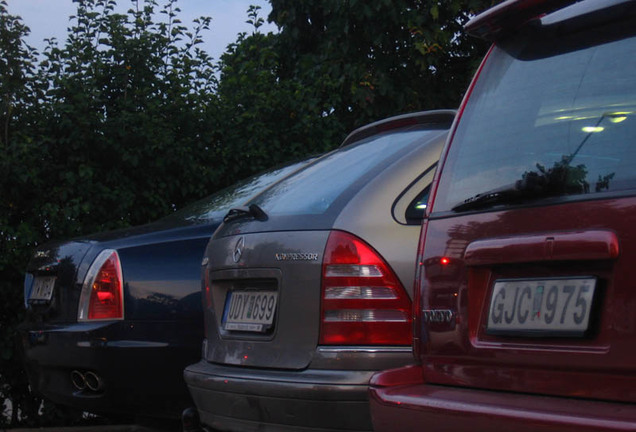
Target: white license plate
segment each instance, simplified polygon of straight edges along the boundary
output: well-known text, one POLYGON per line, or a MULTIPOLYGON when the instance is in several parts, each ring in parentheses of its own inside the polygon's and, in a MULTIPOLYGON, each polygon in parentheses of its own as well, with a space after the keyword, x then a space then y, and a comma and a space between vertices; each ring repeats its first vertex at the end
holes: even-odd
POLYGON ((488 333, 497 334, 552 336, 581 336, 588 330, 596 283, 596 279, 592 277, 578 277, 576 278, 548 279, 539 280, 535 279, 500 280, 495 282, 492 293, 489 310, 487 329, 488 333))
POLYGON ((44 277, 35 277, 34 280, 29 298, 29 300, 42 301, 49 301, 52 297, 54 287, 56 279, 56 277, 52 276, 48 276, 44 277))
POLYGON ((228 330, 258 332, 264 332, 271 328, 276 310, 278 293, 275 291, 234 291, 229 293, 225 305, 225 310, 223 316, 223 329, 228 330))

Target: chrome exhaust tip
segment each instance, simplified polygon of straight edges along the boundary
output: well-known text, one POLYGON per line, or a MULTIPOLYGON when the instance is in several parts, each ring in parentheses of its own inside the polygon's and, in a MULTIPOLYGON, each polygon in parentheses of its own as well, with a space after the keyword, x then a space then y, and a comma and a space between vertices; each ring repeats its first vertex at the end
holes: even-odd
POLYGON ((97 392, 102 390, 103 388, 103 380, 95 373, 90 371, 85 373, 85 382, 87 387, 92 391, 97 392))
POLYGON ((81 372, 77 370, 73 370, 70 375, 71 381, 73 385, 76 389, 81 391, 86 389, 87 385, 85 375, 81 372))

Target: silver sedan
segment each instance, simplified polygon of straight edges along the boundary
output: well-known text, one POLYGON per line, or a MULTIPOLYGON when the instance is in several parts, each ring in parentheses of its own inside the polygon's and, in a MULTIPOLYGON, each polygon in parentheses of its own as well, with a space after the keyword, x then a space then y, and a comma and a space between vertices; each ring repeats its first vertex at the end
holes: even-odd
POLYGON ((397 116, 365 126, 351 133, 340 148, 324 156, 253 198, 247 206, 231 210, 208 244, 202 267, 205 326, 202 361, 185 369, 185 378, 203 424, 210 429, 240 431, 367 431, 372 429, 367 396, 368 380, 374 372, 412 363, 412 292, 417 246, 421 223, 438 159, 455 112, 446 110, 397 116))

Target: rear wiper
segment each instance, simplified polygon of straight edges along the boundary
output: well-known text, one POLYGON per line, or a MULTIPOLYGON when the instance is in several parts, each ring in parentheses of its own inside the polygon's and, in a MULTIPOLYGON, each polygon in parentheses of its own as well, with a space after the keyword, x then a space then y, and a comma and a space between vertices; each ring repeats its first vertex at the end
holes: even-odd
MULTIPOLYGON (((613 123, 619 123, 623 121, 628 113, 622 112, 606 112, 601 115, 594 127, 584 128, 587 133, 578 145, 574 152, 568 155, 563 155, 561 160, 554 162, 553 166, 548 168, 538 163, 536 165, 536 171, 532 170, 524 172, 521 179, 512 184, 473 196, 455 205, 452 210, 458 212, 504 204, 520 202, 536 199, 555 196, 586 193, 590 193, 590 185, 586 180, 588 171, 584 163, 573 167, 572 162, 586 143, 599 128, 604 119, 608 119, 613 123)), ((615 173, 610 173, 600 176, 596 184, 596 192, 609 188, 609 181, 613 179, 615 173)))
POLYGON ((255 219, 259 221, 266 221, 268 218, 267 214, 256 204, 251 204, 248 206, 243 206, 235 208, 230 209, 223 219, 224 222, 229 222, 238 219, 246 217, 250 217, 255 219))
POLYGON ((516 183, 514 184, 498 188, 482 193, 477 194, 455 205, 451 210, 457 212, 461 212, 475 209, 479 209, 494 206, 500 204, 515 202, 524 198, 530 198, 537 195, 537 191, 523 191, 518 188, 516 183))
POLYGON ((453 211, 459 212, 490 207, 501 204, 515 204, 537 199, 560 195, 564 195, 589 191, 589 185, 585 182, 577 181, 569 182, 568 177, 573 173, 585 169, 581 167, 569 167, 566 162, 556 162, 552 168, 548 169, 537 163, 537 171, 528 171, 523 174, 522 179, 511 184, 478 194, 459 203, 452 208, 453 211))
MULTIPOLYGON (((542 198, 575 194, 590 193, 590 184, 585 180, 587 173, 586 165, 570 166, 571 157, 566 156, 560 161, 554 163, 553 167, 547 169, 540 164, 536 164, 537 171, 527 171, 523 174, 521 179, 512 184, 478 194, 455 205, 452 210, 458 212, 494 206, 500 204, 520 203, 542 198)), ((613 178, 613 174, 605 177, 613 178)))

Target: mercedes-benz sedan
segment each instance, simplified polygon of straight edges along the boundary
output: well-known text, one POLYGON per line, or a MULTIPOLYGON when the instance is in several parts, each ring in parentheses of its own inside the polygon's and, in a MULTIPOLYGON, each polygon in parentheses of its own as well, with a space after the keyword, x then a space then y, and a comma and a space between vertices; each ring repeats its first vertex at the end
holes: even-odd
POLYGON ((473 18, 465 27, 468 32, 491 40, 493 45, 471 85, 445 151, 420 244, 414 343, 417 366, 384 372, 374 377, 371 393, 375 431, 483 432, 500 431, 531 432, 636 431, 636 290, 633 265, 636 261, 636 73, 636 0, 508 0, 473 18))
POLYGON ((422 217, 442 146, 454 117, 454 110, 411 114, 387 119, 354 131, 339 149, 326 155, 260 194, 245 207, 231 210, 208 245, 203 264, 203 276, 205 336, 202 361, 186 368, 185 377, 203 424, 211 429, 245 431, 371 431, 367 392, 369 379, 375 371, 412 362, 411 302, 417 243, 422 217))

